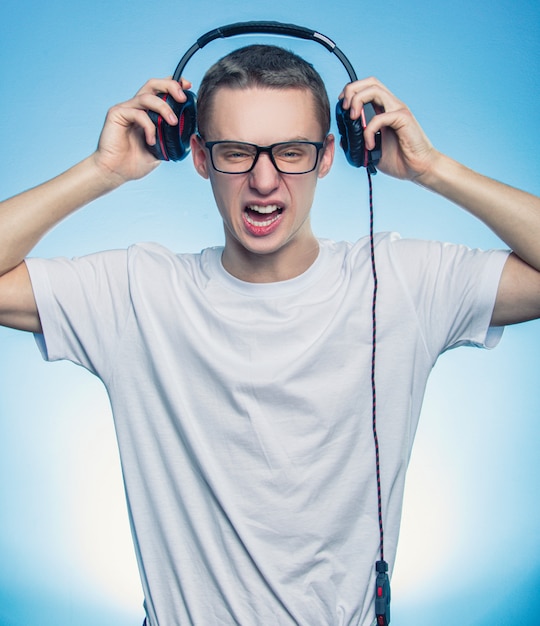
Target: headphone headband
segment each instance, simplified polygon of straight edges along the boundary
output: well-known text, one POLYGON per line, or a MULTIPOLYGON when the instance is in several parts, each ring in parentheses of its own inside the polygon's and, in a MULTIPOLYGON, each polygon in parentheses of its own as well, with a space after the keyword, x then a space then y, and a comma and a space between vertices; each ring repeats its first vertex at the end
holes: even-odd
POLYGON ((200 37, 183 56, 177 66, 173 75, 174 80, 179 81, 187 63, 194 54, 212 41, 221 38, 227 38, 243 34, 272 34, 315 41, 337 56, 345 68, 352 82, 357 80, 357 76, 350 62, 344 54, 330 38, 316 31, 298 25, 281 23, 276 21, 250 21, 246 22, 239 22, 223 26, 209 31, 200 37))
MULTIPOLYGON (((337 57, 347 72, 351 82, 357 81, 357 76, 350 62, 344 54, 330 38, 316 31, 301 26, 273 21, 250 21, 230 24, 209 31, 200 37, 183 55, 174 72, 173 79, 180 82, 185 67, 193 55, 209 43, 217 39, 246 34, 274 34, 313 41, 323 46, 337 57)), ((197 123, 196 116, 196 95, 186 90, 186 103, 178 104, 174 99, 166 94, 158 94, 173 109, 179 120, 179 125, 170 127, 163 118, 152 111, 147 112, 157 128, 157 144, 148 148, 158 159, 180 161, 189 153, 190 136, 196 132, 197 123)), ((352 120, 349 115, 349 111, 344 109, 340 100, 336 107, 336 118, 343 148, 348 162, 355 167, 366 166, 371 173, 375 173, 377 164, 381 155, 381 138, 380 131, 376 133, 376 145, 374 150, 366 150, 363 134, 363 130, 375 113, 372 103, 365 103, 361 118, 352 120)))

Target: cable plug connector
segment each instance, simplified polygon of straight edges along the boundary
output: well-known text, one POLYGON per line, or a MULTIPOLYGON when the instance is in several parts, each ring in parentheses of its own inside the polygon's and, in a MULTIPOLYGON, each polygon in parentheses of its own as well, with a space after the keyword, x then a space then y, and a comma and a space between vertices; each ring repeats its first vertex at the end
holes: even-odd
POLYGON ((376 562, 376 569, 377 573, 376 582, 375 607, 377 626, 388 626, 390 623, 390 598, 391 600, 390 584, 388 574, 388 564, 383 560, 376 562))

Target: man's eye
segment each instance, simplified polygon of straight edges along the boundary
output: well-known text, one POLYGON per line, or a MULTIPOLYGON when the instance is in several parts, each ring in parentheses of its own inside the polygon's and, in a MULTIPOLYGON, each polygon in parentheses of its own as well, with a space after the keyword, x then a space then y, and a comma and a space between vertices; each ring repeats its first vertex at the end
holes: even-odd
POLYGON ((306 149, 299 146, 286 146, 279 149, 276 153, 276 157, 282 159, 288 160, 292 160, 299 159, 305 157, 306 153, 306 149))
POLYGON ((241 149, 233 148, 235 149, 230 149, 222 151, 221 156, 229 161, 233 161, 249 159, 254 156, 248 151, 241 149))
POLYGON ((249 155, 245 153, 239 152, 230 152, 225 155, 226 157, 227 158, 232 160, 239 159, 247 158, 249 155))

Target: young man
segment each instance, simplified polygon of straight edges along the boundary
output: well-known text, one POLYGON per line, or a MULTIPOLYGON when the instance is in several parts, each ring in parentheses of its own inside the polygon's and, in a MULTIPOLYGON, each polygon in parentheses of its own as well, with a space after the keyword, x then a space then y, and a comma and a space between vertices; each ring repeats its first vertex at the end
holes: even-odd
MULTIPOLYGON (((231 54, 208 72, 199 91, 199 132, 191 141, 195 168, 210 181, 225 228, 225 246, 197 254, 175 254, 156 245, 136 245, 125 251, 105 252, 74 260, 23 260, 46 231, 76 209, 129 180, 146 175, 158 165, 145 146, 155 142, 155 129, 146 112, 151 109, 176 124, 170 108, 156 94, 164 91, 182 103, 187 81, 151 80, 129 102, 111 108, 95 153, 57 178, 5 202, 0 213, 0 323, 36 333, 45 358, 72 360, 101 377, 111 398, 149 626, 208 625, 370 625, 374 623, 375 563, 379 558, 379 530, 371 397, 371 272, 369 242, 337 243, 317 239, 310 228, 310 210, 317 182, 331 167, 336 142, 329 132, 329 105, 320 77, 299 58, 276 47, 251 46, 231 54)), ((393 569, 405 474, 427 377, 440 352, 460 344, 495 345, 502 325, 532 319, 540 315, 540 200, 476 174, 434 150, 406 106, 374 78, 347 84, 341 96, 354 119, 370 100, 382 110, 364 132, 369 149, 378 130, 384 133, 380 171, 421 184, 469 210, 497 233, 515 253, 471 251, 462 247, 377 236, 376 253, 379 281, 377 351, 377 422, 381 461, 381 487, 386 559, 393 569)))

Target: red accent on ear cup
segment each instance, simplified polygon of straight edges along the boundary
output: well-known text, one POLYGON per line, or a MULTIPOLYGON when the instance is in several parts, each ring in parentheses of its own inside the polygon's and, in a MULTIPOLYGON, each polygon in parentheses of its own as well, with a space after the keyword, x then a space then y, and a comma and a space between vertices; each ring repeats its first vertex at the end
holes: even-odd
MULTIPOLYGON (((157 141, 159 145, 160 153, 159 159, 163 160, 169 160, 165 147, 164 143, 163 134, 163 128, 164 120, 160 114, 157 118, 157 141)), ((163 99, 166 100, 165 94, 163 94, 163 99)))
POLYGON ((159 115, 152 111, 148 111, 148 115, 156 126, 157 140, 155 146, 148 146, 149 151, 158 159, 168 161, 168 160, 177 161, 184 159, 190 151, 189 143, 191 135, 196 132, 196 97, 192 92, 186 91, 187 102, 179 103, 167 94, 158 94, 171 108, 179 120, 176 125, 170 125, 159 115))
POLYGON ((180 136, 183 136, 185 127, 185 115, 183 112, 180 117, 179 124, 179 128, 180 136))
MULTIPOLYGON (((162 117, 153 111, 149 110, 147 112, 156 128, 156 143, 153 145, 147 145, 147 149, 157 158, 161 160, 168 160, 165 147, 163 140, 163 124, 165 123, 162 117)), ((166 94, 157 94, 164 100, 166 100, 166 94)))
MULTIPOLYGON (((360 116, 362 132, 362 139, 364 142, 363 137, 363 130, 366 128, 367 124, 365 115, 365 111, 363 108, 360 116)), ((362 165, 365 167, 367 167, 369 160, 369 156, 368 151, 367 151, 364 146, 363 154, 364 158, 362 165)))

